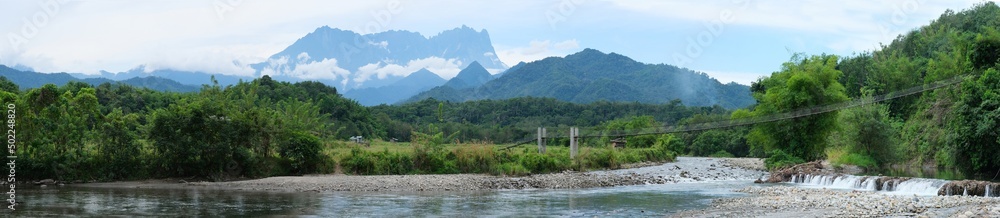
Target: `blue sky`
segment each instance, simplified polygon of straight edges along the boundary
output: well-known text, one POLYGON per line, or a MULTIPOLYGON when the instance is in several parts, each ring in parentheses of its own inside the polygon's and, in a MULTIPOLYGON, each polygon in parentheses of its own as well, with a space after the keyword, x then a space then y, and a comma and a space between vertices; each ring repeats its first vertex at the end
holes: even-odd
POLYGON ((645 63, 665 63, 705 72, 721 81, 748 84, 760 76, 772 73, 794 53, 847 55, 878 48, 879 43, 888 43, 898 35, 927 24, 948 9, 962 11, 983 0, 932 1, 928 0, 849 1, 731 0, 718 1, 568 0, 538 1, 521 0, 501 1, 403 1, 391 0, 357 1, 300 0, 284 1, 242 0, 159 0, 137 1, 102 0, 48 0, 30 1, 0 0, 0 64, 29 66, 40 72, 65 72, 96 73, 102 70, 117 72, 146 64, 148 69, 168 68, 245 75, 254 74, 246 65, 263 61, 306 34, 323 25, 365 33, 393 30, 415 31, 427 36, 464 25, 477 29, 488 30, 501 60, 511 66, 520 61, 531 61, 550 56, 563 56, 588 48, 623 54, 645 63))

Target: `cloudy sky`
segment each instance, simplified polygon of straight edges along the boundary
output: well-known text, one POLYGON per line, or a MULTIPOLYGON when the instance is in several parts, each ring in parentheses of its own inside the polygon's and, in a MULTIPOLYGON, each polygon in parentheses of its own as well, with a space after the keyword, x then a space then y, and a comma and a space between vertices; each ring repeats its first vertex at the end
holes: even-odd
POLYGON ((528 62, 550 56, 562 56, 590 48, 622 54, 647 63, 665 63, 705 72, 724 82, 734 81, 745 84, 774 71, 794 53, 847 55, 877 48, 880 43, 888 43, 898 35, 930 22, 948 9, 959 11, 973 6, 983 0, 934 1, 930 0, 844 1, 781 0, 765 1, 741 0, 704 1, 588 0, 522 0, 488 1, 440 0, 418 1, 379 0, 367 1, 293 0, 284 1, 245 0, 0 0, 0 64, 29 66, 40 72, 96 73, 102 70, 121 72, 142 64, 151 69, 166 68, 245 75, 254 73, 246 64, 262 62, 306 34, 323 25, 365 33, 398 30, 416 31, 428 37, 463 25, 489 31, 499 58, 510 66, 522 61, 528 62))

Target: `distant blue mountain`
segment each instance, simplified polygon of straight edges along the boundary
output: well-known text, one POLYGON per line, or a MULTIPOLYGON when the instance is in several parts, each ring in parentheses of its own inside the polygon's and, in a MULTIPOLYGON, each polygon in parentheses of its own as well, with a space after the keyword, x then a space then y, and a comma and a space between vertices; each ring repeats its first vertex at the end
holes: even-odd
POLYGON ((215 74, 200 72, 180 71, 167 69, 155 70, 151 72, 145 72, 145 66, 139 66, 130 70, 123 72, 115 73, 103 71, 98 75, 78 74, 71 74, 72 76, 83 79, 92 78, 104 78, 116 81, 122 81, 134 78, 155 77, 172 80, 178 83, 195 87, 199 87, 202 85, 208 85, 212 84, 211 79, 214 76, 221 86, 234 85, 240 81, 250 81, 256 78, 254 77, 237 76, 231 75, 215 74))
POLYGON ((41 73, 29 71, 23 71, 0 65, 0 76, 4 76, 16 84, 22 89, 29 88, 37 88, 47 84, 63 85, 72 81, 77 81, 87 83, 96 86, 105 83, 115 83, 126 84, 138 87, 143 87, 161 91, 184 92, 191 92, 198 91, 201 87, 182 84, 170 79, 152 76, 142 77, 135 77, 121 81, 117 81, 101 77, 77 78, 66 73, 41 73))
POLYGON ((345 93, 343 97, 355 99, 361 104, 367 106, 371 106, 383 104, 392 104, 410 97, 414 95, 445 83, 447 81, 432 72, 425 69, 420 70, 412 73, 408 76, 388 85, 379 87, 373 87, 351 90, 345 93))
POLYGON ((345 91, 352 89, 384 86, 402 79, 401 73, 385 75, 381 78, 361 72, 385 67, 392 64, 401 66, 416 65, 423 63, 449 61, 457 65, 456 69, 463 69, 473 62, 477 62, 489 70, 503 70, 508 67, 498 59, 487 30, 477 31, 467 26, 445 31, 428 38, 416 32, 404 31, 391 31, 362 35, 351 31, 323 26, 301 38, 280 52, 271 56, 267 61, 250 65, 260 73, 265 73, 278 80, 292 80, 303 77, 302 73, 311 70, 314 75, 317 66, 325 66, 324 78, 312 78, 345 91), (335 60, 337 67, 347 71, 346 75, 332 68, 331 60, 335 60), (371 76, 364 79, 356 79, 363 75, 371 76))

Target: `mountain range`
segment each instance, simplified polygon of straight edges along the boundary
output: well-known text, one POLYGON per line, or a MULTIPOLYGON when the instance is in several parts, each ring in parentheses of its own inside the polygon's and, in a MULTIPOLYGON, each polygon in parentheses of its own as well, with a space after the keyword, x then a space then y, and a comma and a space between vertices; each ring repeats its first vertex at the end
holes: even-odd
MULTIPOLYGON (((239 76, 165 69, 148 69, 142 65, 127 71, 115 73, 104 71, 96 75, 57 73, 43 74, 6 67, 0 68, 0 73, 25 88, 38 87, 45 83, 65 84, 70 81, 81 81, 96 85, 105 82, 117 82, 166 91, 196 91, 201 84, 212 84, 212 77, 221 85, 225 86, 267 75, 276 80, 289 82, 318 81, 337 88, 339 92, 367 106, 410 102, 428 98, 451 101, 463 101, 483 99, 505 99, 525 96, 548 97, 570 102, 585 103, 600 101, 624 101, 650 103, 665 103, 678 99, 688 106, 705 106, 718 105, 728 108, 742 108, 754 103, 747 86, 734 83, 723 84, 703 73, 664 64, 645 64, 616 53, 607 54, 593 49, 588 49, 563 57, 551 57, 529 63, 521 62, 510 68, 496 57, 488 32, 484 30, 478 31, 466 26, 445 31, 430 37, 408 31, 394 31, 366 34, 322 26, 300 38, 289 46, 260 63, 249 65, 257 71, 254 76, 239 76)), ((22 69, 31 69, 25 66, 15 66, 22 69)))
POLYGON ((404 78, 410 73, 426 67, 439 75, 446 75, 446 71, 458 71, 465 68, 473 62, 477 62, 486 68, 498 72, 504 70, 508 67, 499 60, 486 30, 477 31, 467 26, 441 32, 435 36, 427 37, 415 32, 397 30, 370 34, 361 34, 351 31, 323 26, 299 39, 283 50, 269 57, 267 61, 249 65, 262 75, 266 74, 278 80, 292 81, 303 80, 316 80, 338 88, 341 92, 361 88, 386 86, 404 78))
POLYGON ((123 80, 117 81, 105 78, 78 78, 66 73, 41 73, 14 69, 0 64, 0 75, 5 77, 16 84, 22 89, 29 88, 37 88, 47 84, 63 85, 72 81, 84 82, 96 86, 105 83, 117 83, 126 84, 139 87, 144 87, 160 91, 185 92, 191 92, 198 91, 201 87, 183 84, 173 80, 155 76, 135 77, 123 80))
POLYGON ((755 103, 747 86, 734 83, 723 84, 703 73, 664 64, 644 64, 622 55, 614 53, 607 54, 594 49, 586 49, 580 52, 563 57, 551 57, 529 63, 517 64, 500 77, 475 87, 440 86, 419 94, 407 100, 409 102, 430 98, 449 101, 463 101, 485 99, 503 99, 527 96, 556 98, 560 100, 578 103, 588 103, 598 101, 621 101, 651 103, 667 103, 675 99, 681 100, 687 106, 706 106, 719 105, 726 108, 743 108, 755 103))

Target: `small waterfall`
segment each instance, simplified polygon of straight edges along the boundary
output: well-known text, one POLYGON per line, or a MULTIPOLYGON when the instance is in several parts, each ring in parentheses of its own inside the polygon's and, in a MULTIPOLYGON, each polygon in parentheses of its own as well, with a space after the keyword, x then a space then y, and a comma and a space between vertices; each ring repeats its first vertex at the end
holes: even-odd
POLYGON ((892 193, 907 194, 923 195, 932 196, 937 195, 938 191, 941 187, 945 185, 948 181, 943 180, 931 179, 914 178, 899 183, 895 183, 892 193))
POLYGON ((968 194, 968 189, 966 188, 964 188, 962 196, 967 196, 968 194))
MULTIPOLYGON (((914 178, 903 181, 892 179, 885 180, 882 184, 878 184, 879 177, 874 177, 846 175, 794 175, 789 182, 808 186, 838 189, 848 189, 872 191, 876 191, 878 186, 881 185, 881 191, 894 194, 932 196, 937 195, 938 191, 949 181, 933 179, 914 178)), ((946 192, 951 193, 950 188, 946 192)))
POLYGON ((877 179, 873 177, 866 177, 862 183, 862 185, 865 189, 866 190, 872 190, 872 191, 876 190, 877 179))
POLYGON ((986 185, 985 187, 985 191, 984 196, 987 197, 992 197, 991 194, 991 188, 990 186, 992 185, 986 185))
POLYGON ((875 177, 863 177, 847 175, 838 176, 818 175, 803 175, 801 176, 793 176, 790 182, 795 183, 812 186, 819 186, 831 188, 846 189, 876 190, 877 182, 875 177))

